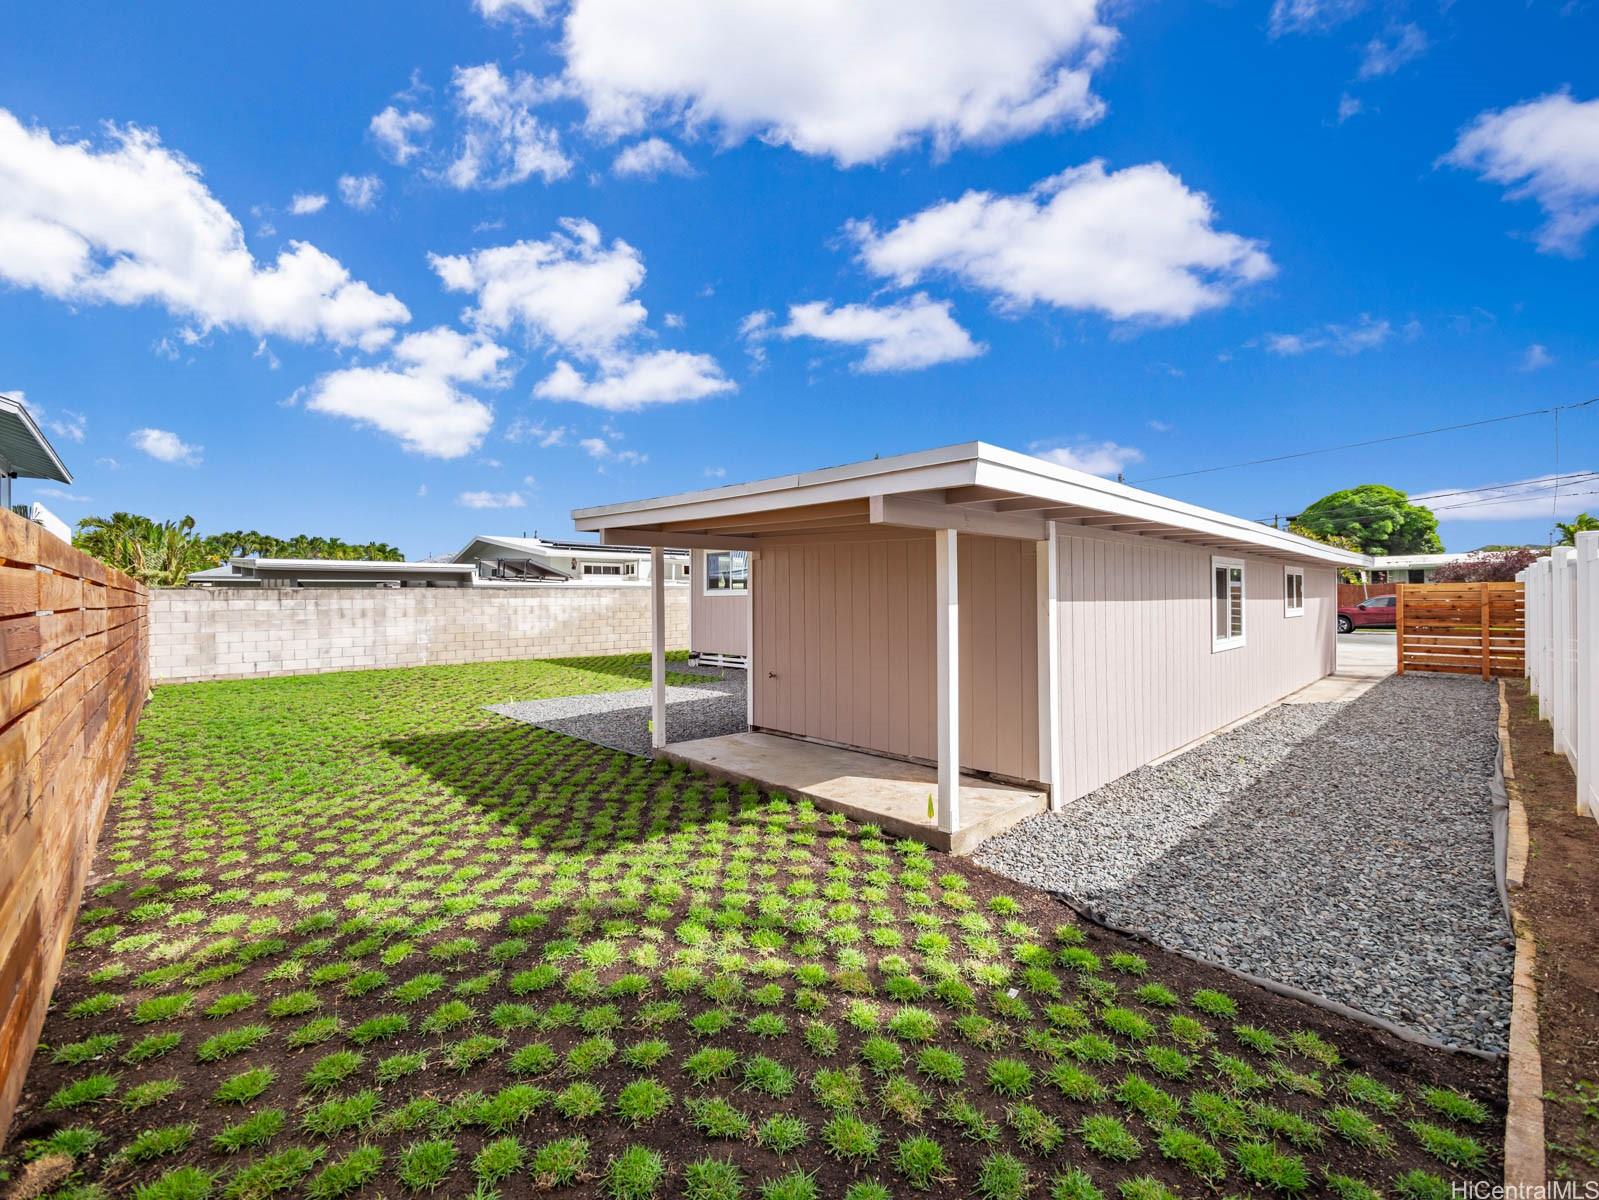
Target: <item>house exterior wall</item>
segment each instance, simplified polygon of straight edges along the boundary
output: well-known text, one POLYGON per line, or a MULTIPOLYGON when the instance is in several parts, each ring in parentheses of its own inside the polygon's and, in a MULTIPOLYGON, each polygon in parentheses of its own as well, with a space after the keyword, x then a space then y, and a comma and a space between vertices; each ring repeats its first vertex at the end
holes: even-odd
POLYGON ((749 642, 749 592, 707 593, 705 589, 706 552, 702 550, 692 551, 692 564, 689 582, 690 600, 690 651, 704 654, 747 655, 749 642))
MULTIPOLYGON (((932 761, 936 755, 934 548, 931 534, 908 533, 903 537, 766 546, 754 553, 754 725, 893 756, 932 761)), ((961 646, 962 768, 1029 780, 1037 776, 1036 577, 1033 543, 962 534, 958 546, 961 646)))
POLYGON ((1071 800, 1266 705, 1333 671, 1335 663, 1336 578, 1331 566, 1304 565, 1305 613, 1297 617, 1285 616, 1282 559, 1233 555, 1245 563, 1245 645, 1220 652, 1212 651, 1211 550, 1150 538, 1091 532, 1061 524, 1058 535, 1059 695, 1065 801, 1071 800))
MULTIPOLYGON (((472 588, 199 588, 155 590, 150 599, 151 675, 157 683, 548 657, 572 657, 648 651, 650 644, 650 590, 647 586, 554 583, 472 588)), ((679 585, 666 588, 668 649, 687 648, 688 588, 679 585)))

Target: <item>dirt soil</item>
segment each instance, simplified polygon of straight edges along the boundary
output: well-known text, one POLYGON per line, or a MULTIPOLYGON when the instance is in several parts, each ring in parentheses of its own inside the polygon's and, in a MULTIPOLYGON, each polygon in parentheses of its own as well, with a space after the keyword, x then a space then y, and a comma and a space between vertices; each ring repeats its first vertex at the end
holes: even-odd
POLYGON ((1515 791, 1527 811, 1530 849, 1525 881, 1514 902, 1530 923, 1536 946, 1539 1035, 1545 1096, 1545 1130, 1548 1174, 1554 1180, 1599 1181, 1599 921, 1599 822, 1576 811, 1575 775, 1566 759, 1553 751, 1550 725, 1537 716, 1537 703, 1521 679, 1506 682, 1515 791))

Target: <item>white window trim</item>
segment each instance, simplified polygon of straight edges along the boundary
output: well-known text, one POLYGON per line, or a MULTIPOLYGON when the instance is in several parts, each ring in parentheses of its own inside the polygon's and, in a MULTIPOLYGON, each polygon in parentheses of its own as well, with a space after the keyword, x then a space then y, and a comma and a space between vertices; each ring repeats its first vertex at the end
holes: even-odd
POLYGON ((724 598, 738 596, 747 596, 749 592, 748 580, 749 576, 748 557, 746 562, 745 588, 713 588, 709 586, 709 566, 712 554, 723 553, 734 554, 740 551, 706 551, 704 558, 704 568, 701 574, 702 595, 713 598, 724 598))
POLYGON ((1305 573, 1302 567, 1284 566, 1284 616, 1290 618, 1304 617, 1305 612, 1304 579, 1305 573), (1297 576, 1299 581, 1297 591, 1299 599, 1299 604, 1296 608, 1291 604, 1287 587, 1287 580, 1297 576))
POLYGON ((1212 556, 1207 591, 1210 599, 1209 614, 1213 653, 1236 649, 1245 646, 1247 635, 1247 567, 1244 560, 1230 557, 1212 556), (1219 601, 1214 592, 1215 573, 1220 568, 1237 568, 1240 572, 1240 635, 1225 637, 1216 634, 1216 607, 1219 601))

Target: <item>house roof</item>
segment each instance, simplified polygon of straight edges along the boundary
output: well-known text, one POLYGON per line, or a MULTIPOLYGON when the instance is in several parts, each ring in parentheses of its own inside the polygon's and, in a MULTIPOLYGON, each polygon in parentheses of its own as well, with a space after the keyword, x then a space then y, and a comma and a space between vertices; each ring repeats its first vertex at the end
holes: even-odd
POLYGON ((476 572, 473 564, 371 560, 308 559, 242 556, 231 558, 221 567, 191 574, 189 578, 219 579, 249 572, 329 571, 351 574, 469 576, 476 572))
POLYGON ((646 546, 607 545, 601 542, 556 541, 535 537, 531 538, 496 535, 476 535, 454 557, 454 561, 462 561, 467 558, 473 547, 480 543, 508 550, 517 554, 572 557, 592 556, 602 560, 623 558, 632 555, 647 555, 651 549, 646 546))
POLYGON ((1390 569, 1421 568, 1451 564, 1472 557, 1471 553, 1464 552, 1446 553, 1399 555, 1373 555, 1371 564, 1374 569, 1390 569))
POLYGON ((16 476, 49 480, 70 484, 72 476, 21 400, 0 395, 0 469, 7 469, 16 476))
POLYGON ((1358 567, 1370 567, 1370 556, 1333 547, 1278 529, 1112 481, 983 442, 968 443, 691 492, 573 510, 573 521, 578 530, 600 532, 603 541, 653 542, 680 547, 741 548, 776 538, 797 540, 866 527, 952 528, 1007 537, 1043 539, 1048 521, 1153 537, 1207 547, 1358 567))

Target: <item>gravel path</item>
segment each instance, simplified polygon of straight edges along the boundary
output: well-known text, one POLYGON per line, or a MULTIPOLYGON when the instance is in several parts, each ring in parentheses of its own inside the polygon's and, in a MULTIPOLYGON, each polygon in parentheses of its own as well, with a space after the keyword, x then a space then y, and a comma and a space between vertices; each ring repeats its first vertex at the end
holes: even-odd
POLYGON ((979 863, 1021 881, 1061 893, 1113 924, 1137 930, 1166 946, 1319 994, 1452 1044, 1497 1051, 1507 1047, 1514 950, 1495 882, 1490 784, 1496 753, 1497 694, 1491 684, 1445 676, 1392 677, 1351 703, 1281 706, 1166 763, 1133 772, 1055 814, 1036 816, 984 844, 974 856, 979 863))
MULTIPOLYGON (((488 711, 635 755, 646 756, 650 753, 651 689, 647 688, 493 705, 488 711)), ((677 742, 743 731, 746 727, 745 671, 701 667, 675 662, 669 665, 672 673, 706 674, 706 684, 667 686, 667 730, 670 741, 677 742)))

